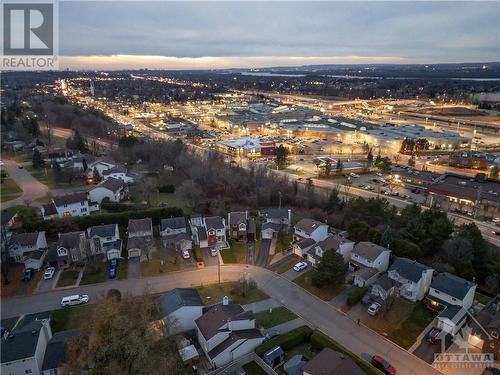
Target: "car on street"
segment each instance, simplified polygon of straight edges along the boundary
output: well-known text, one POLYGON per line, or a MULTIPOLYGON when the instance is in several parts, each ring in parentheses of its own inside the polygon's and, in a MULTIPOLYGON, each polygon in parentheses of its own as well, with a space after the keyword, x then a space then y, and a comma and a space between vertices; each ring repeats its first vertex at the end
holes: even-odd
POLYGON ((48 267, 45 271, 43 276, 45 280, 51 279, 54 276, 55 272, 55 268, 53 267, 48 267))
POLYGON ((349 176, 353 178, 358 178, 361 176, 355 173, 350 173, 349 176))
POLYGON ((23 169, 25 167, 23 165, 19 164, 18 167, 19 169, 23 169))
POLYGON ((374 302, 368 307, 367 311, 369 315, 374 316, 378 313, 381 307, 381 304, 374 302))
POLYGON ((31 280, 33 277, 34 273, 34 269, 30 268, 27 269, 26 268, 23 274, 23 281, 27 282, 31 280))
POLYGON ((108 271, 108 275, 109 279, 114 279, 116 277, 117 273, 117 267, 115 266, 110 266, 108 271))
POLYGON ((374 355, 371 360, 371 364, 375 367, 381 370, 384 374, 389 375, 395 375, 396 373, 396 369, 388 362, 384 359, 378 355, 374 355))
POLYGON ((496 224, 499 223, 500 223, 500 218, 499 217, 495 217, 497 218, 492 219, 492 222, 496 224))
POLYGON ((61 301, 61 305, 62 307, 66 307, 88 303, 89 299, 88 295, 83 294, 81 295, 73 295, 65 297, 63 297, 61 301))
POLYGON ((183 249, 182 254, 183 259, 189 259, 191 257, 188 250, 184 250, 183 249))
POLYGON ((382 177, 383 177, 383 174, 379 172, 380 173, 376 173, 377 176, 382 177))
POLYGON ((211 248, 210 251, 210 255, 214 257, 217 256, 217 249, 215 248, 211 248))
POLYGON ((296 264, 295 265, 293 269, 295 270, 293 271, 299 272, 307 268, 307 263, 305 262, 300 262, 296 264))
POLYGON ((491 232, 495 235, 500 236, 500 231, 496 230, 494 230, 491 232))
POLYGON ((439 341, 439 334, 441 333, 441 329, 439 329, 435 327, 434 327, 427 333, 426 337, 426 341, 432 344, 437 343, 435 342, 439 341))

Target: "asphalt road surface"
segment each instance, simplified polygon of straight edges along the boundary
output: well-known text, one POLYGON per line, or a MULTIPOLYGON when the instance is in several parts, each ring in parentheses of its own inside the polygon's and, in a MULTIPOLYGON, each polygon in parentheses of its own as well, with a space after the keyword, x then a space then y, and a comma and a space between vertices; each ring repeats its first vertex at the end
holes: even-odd
MULTIPOLYGON (((292 282, 283 277, 263 268, 245 265, 226 265, 221 267, 221 282, 240 280, 242 275, 254 279, 264 292, 284 305, 312 326, 320 330, 356 354, 364 358, 376 354, 385 358, 397 369, 399 374, 410 375, 440 374, 438 371, 425 362, 372 331, 362 325, 358 326, 355 322, 326 302, 319 299, 292 282)), ((104 297, 109 289, 114 288, 134 296, 149 293, 161 293, 176 287, 190 287, 217 282, 217 267, 208 267, 198 270, 174 272, 161 276, 127 280, 117 280, 104 283, 82 286, 68 290, 47 292, 25 297, 14 297, 3 299, 1 309, 3 319, 24 314, 46 311, 60 308, 60 301, 62 297, 71 294, 88 294, 92 303, 104 297)))

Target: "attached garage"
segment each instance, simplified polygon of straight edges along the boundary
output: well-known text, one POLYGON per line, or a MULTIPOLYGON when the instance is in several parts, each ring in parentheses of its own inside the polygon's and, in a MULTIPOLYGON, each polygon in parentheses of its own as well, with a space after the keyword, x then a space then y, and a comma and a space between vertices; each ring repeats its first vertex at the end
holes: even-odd
POLYGON ((121 252, 121 250, 116 249, 112 249, 107 252, 107 259, 109 260, 116 259, 120 258, 121 252))
POLYGON ((454 336, 460 329, 465 322, 467 315, 467 311, 460 306, 452 306, 447 307, 441 311, 438 317, 437 327, 441 329, 445 332, 450 334, 454 336))
POLYGON ((133 258, 142 256, 141 255, 141 250, 136 248, 132 249, 128 249, 128 258, 133 258))

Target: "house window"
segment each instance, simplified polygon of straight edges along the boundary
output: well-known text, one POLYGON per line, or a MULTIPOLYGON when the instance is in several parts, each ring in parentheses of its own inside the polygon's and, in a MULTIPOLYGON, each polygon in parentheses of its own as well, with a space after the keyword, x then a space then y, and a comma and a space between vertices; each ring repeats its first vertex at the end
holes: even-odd
POLYGON ((84 200, 83 202, 82 200, 81 205, 84 206, 85 204, 84 200))
POLYGON ((452 301, 456 301, 456 298, 452 297, 452 301))
POLYGON ((26 370, 25 369, 25 374, 32 374, 32 370, 30 369, 26 370))
POLYGON ((63 217, 70 217, 71 216, 70 212, 66 211, 63 213, 63 217))

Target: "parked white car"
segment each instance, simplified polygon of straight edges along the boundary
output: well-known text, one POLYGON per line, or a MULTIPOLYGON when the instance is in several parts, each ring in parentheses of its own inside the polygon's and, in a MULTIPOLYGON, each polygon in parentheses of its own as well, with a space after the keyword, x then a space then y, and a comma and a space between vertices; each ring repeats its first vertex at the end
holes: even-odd
POLYGON ((367 311, 369 315, 375 316, 378 312, 380 310, 381 306, 379 303, 375 302, 368 307, 367 311))
POLYGON ((211 248, 210 251, 210 255, 214 257, 217 256, 218 253, 216 248, 211 248))
POLYGON ((88 295, 73 295, 71 296, 63 297, 61 301, 61 306, 64 307, 72 306, 86 303, 90 300, 88 295))
POLYGON ((54 267, 50 267, 46 269, 43 276, 45 280, 51 279, 54 275, 55 273, 55 269, 54 267))
POLYGON ((189 259, 190 257, 189 251, 187 250, 183 250, 182 253, 182 257, 185 259, 189 259))
POLYGON ((296 264, 295 265, 293 269, 298 272, 307 268, 307 266, 308 266, 306 262, 300 262, 296 264))
POLYGON ((361 176, 355 173, 350 173, 349 176, 353 178, 358 178, 361 176))

